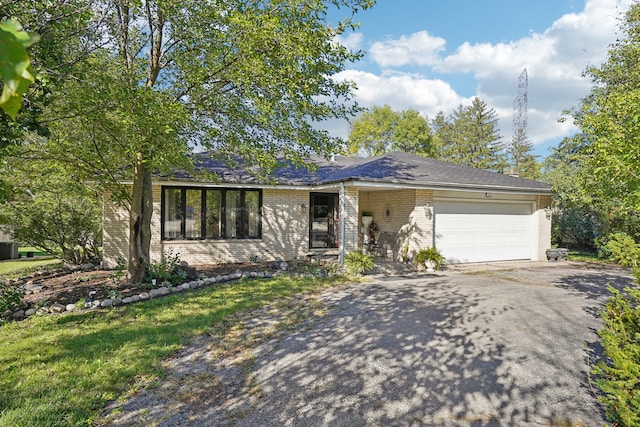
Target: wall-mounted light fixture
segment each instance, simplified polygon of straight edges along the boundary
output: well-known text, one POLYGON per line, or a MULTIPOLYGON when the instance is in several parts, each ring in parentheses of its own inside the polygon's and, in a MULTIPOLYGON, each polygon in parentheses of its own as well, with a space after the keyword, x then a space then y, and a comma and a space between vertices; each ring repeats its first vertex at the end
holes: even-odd
POLYGON ((391 212, 389 207, 387 207, 385 211, 385 214, 387 218, 390 217, 391 212))
POLYGON ((548 207, 544 208, 546 217, 546 219, 550 220, 552 216, 552 211, 551 207, 547 206, 548 207))
POLYGON ((424 208, 426 218, 428 219, 426 220, 432 220, 433 216, 433 212, 430 203, 427 203, 424 208))

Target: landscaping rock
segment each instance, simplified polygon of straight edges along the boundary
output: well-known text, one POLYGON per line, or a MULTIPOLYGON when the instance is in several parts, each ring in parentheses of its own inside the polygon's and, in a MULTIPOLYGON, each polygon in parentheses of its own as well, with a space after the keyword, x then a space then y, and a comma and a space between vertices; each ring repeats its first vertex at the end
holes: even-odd
POLYGON ((151 298, 150 293, 146 292, 143 292, 139 294, 140 301, 141 300, 147 300, 151 298))
POLYGON ((100 300, 96 300, 91 302, 91 307, 93 308, 97 308, 101 306, 101 302, 100 300))
POLYGON ((171 288, 170 289, 171 293, 178 293, 183 291, 184 289, 180 287, 173 287, 171 288))
POLYGON ((123 301, 121 298, 117 297, 112 300, 113 306, 117 306, 122 305, 123 301))
POLYGON ((100 303, 100 307, 111 307, 113 305, 113 301, 110 299, 105 299, 100 303))
POLYGON ((49 312, 49 307, 38 307, 40 308, 36 309, 36 314, 41 315, 48 314, 49 312))
MULTIPOLYGON (((154 298, 158 296, 159 294, 159 289, 151 289, 148 294, 149 298, 154 298)), ((142 293, 140 296, 142 297, 142 293)))
POLYGON ((75 311, 75 305, 73 304, 67 304, 65 307, 65 308, 67 312, 71 312, 75 311))
POLYGON ((24 312, 25 316, 31 316, 35 314, 36 313, 36 309, 32 308, 29 309, 24 312))
POLYGON ((177 288, 181 288, 183 290, 189 290, 191 286, 189 283, 184 283, 177 288))
POLYGON ((60 304, 56 303, 49 308, 49 311, 52 313, 61 313, 65 311, 66 311, 66 307, 60 304))
POLYGON ((171 293, 170 289, 166 287, 161 287, 159 288, 158 289, 158 295, 163 296, 163 295, 167 295, 171 293))
POLYGON ((132 303, 132 297, 126 297, 122 299, 122 304, 128 304, 132 303))
POLYGON ((82 264, 80 267, 81 270, 84 271, 90 271, 95 269, 95 265, 90 263, 86 263, 88 264, 82 264))
POLYGON ((24 319, 25 317, 25 312, 23 309, 19 309, 12 314, 12 317, 15 319, 24 319))
POLYGON ((141 300, 141 296, 137 295, 133 295, 129 298, 131 298, 131 302, 133 303, 138 302, 141 300))

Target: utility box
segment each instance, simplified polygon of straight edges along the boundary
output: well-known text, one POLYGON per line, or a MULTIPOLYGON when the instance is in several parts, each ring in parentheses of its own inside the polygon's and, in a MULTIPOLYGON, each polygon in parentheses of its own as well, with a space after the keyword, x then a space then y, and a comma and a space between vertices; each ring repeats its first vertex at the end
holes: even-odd
POLYGON ((18 243, 12 242, 0 242, 0 260, 4 260, 17 259, 19 258, 19 247, 18 243))

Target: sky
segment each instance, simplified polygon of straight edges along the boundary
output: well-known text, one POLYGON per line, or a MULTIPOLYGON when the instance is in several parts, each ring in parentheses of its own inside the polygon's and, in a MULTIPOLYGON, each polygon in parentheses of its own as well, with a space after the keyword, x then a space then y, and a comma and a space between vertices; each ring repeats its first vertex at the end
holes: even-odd
MULTIPOLYGON (((618 37, 620 20, 633 0, 379 0, 373 8, 355 15, 361 27, 340 37, 340 42, 353 49, 361 49, 367 53, 361 61, 351 64, 334 78, 351 80, 357 84, 355 96, 359 104, 366 108, 387 104, 397 111, 412 108, 432 119, 441 110, 447 115, 460 105, 469 105, 474 97, 479 97, 497 112, 503 142, 509 143, 513 134, 513 103, 518 94, 519 77, 526 67, 528 78, 528 125, 526 131, 540 160, 550 154, 550 148, 577 131, 570 119, 560 124, 563 111, 578 106, 581 98, 588 94, 592 86, 591 81, 581 75, 588 66, 599 66, 606 58, 608 48, 618 37)), ((334 136, 348 137, 349 128, 346 122, 332 122, 328 128, 334 136)))

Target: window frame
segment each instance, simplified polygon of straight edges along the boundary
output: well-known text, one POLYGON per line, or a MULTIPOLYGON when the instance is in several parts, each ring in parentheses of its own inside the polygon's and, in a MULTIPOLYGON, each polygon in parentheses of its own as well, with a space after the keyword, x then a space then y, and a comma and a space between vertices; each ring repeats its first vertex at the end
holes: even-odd
POLYGON ((248 240, 257 240, 262 239, 263 194, 261 189, 247 188, 217 187, 177 186, 173 185, 161 186, 160 227, 161 241, 177 241, 181 240, 192 241, 248 240), (165 237, 165 225, 166 219, 165 210, 166 203, 165 190, 180 190, 180 207, 178 215, 180 219, 180 236, 176 237, 165 237), (200 191, 200 237, 186 237, 186 196, 187 190, 196 190, 200 191), (228 191, 235 191, 240 192, 240 229, 236 237, 228 237, 226 222, 226 200, 228 191), (207 237, 207 191, 219 191, 221 199, 220 212, 218 223, 218 227, 220 231, 220 237, 207 237), (249 214, 246 207, 246 192, 258 192, 258 232, 257 236, 249 236, 249 214))

